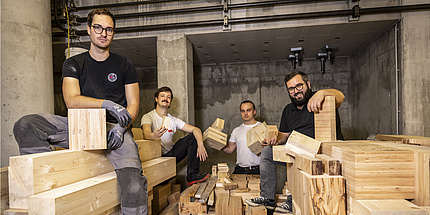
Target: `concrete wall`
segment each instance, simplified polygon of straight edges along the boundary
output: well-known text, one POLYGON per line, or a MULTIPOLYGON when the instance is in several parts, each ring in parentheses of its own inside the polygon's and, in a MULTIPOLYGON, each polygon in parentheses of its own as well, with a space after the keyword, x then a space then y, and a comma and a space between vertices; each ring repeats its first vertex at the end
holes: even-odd
POLYGON ((376 134, 396 134, 396 80, 395 51, 395 28, 393 26, 350 57, 351 61, 351 72, 352 76, 351 81, 352 89, 351 94, 351 98, 352 136, 357 139, 366 139, 369 135, 376 134))
MULTIPOLYGON (((266 62, 252 62, 196 66, 194 69, 195 85, 196 125, 203 130, 207 129, 214 121, 218 117, 225 120, 225 126, 223 132, 227 133, 229 137, 233 129, 243 123, 239 110, 239 105, 241 101, 248 99, 252 100, 256 104, 257 110, 256 118, 260 121, 266 121, 267 124, 273 124, 279 127, 281 115, 284 107, 290 102, 284 82, 284 76, 292 71, 291 63, 288 61, 270 61, 266 62)), ((351 74, 349 69, 350 67, 349 58, 335 58, 333 64, 328 63, 326 66, 326 74, 321 74, 320 69, 320 62, 316 59, 310 59, 304 60, 300 66, 295 69, 303 71, 309 75, 312 89, 317 90, 327 88, 335 88, 340 90, 344 93, 346 97, 345 101, 339 109, 342 120, 342 127, 345 138, 353 138, 352 133, 352 124, 350 115, 351 105, 350 87, 349 83, 351 74)), ((212 149, 208 149, 209 157, 207 162, 202 166, 202 170, 209 171, 212 164, 215 164, 221 160, 227 162, 234 167, 236 155, 229 155, 212 149)))

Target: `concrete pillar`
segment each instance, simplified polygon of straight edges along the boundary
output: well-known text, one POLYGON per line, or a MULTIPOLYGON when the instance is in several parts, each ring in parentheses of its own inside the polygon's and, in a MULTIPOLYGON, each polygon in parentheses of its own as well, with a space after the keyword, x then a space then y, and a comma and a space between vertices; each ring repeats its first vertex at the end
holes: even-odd
POLYGON ((402 55, 401 66, 402 77, 401 90, 401 124, 403 127, 401 134, 409 135, 430 136, 430 108, 428 108, 430 101, 430 74, 429 70, 430 66, 430 27, 429 23, 430 17, 430 12, 425 11, 421 12, 410 12, 402 14, 401 35, 401 51, 402 55))
POLYGON ((169 111, 170 114, 183 120, 189 124, 194 125, 195 121, 194 110, 194 94, 193 71, 193 57, 192 44, 186 37, 184 34, 171 34, 167 35, 161 35, 157 37, 157 61, 158 87, 167 86, 172 89, 174 97, 172 104, 169 111))
POLYGON ((12 130, 15 122, 21 117, 27 114, 44 112, 45 113, 54 113, 54 98, 53 75, 51 27, 51 8, 50 1, 42 0, 1 0, 1 66, 1 127, 1 167, 9 165, 9 157, 19 155, 18 146, 14 138, 12 130))

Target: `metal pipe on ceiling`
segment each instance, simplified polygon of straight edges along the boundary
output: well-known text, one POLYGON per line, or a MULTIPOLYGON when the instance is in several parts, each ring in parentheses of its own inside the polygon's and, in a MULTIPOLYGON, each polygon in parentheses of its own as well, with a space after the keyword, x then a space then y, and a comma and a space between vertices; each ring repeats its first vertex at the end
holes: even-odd
MULTIPOLYGON (((352 8, 354 9, 331 11, 327 11, 304 13, 266 16, 246 18, 239 18, 229 19, 229 24, 240 24, 258 22, 265 22, 298 19, 323 18, 328 17, 351 16, 357 13, 357 8, 352 8)), ((175 23, 156 25, 152 25, 138 26, 118 28, 116 30, 117 33, 122 33, 143 31, 160 30, 166 30, 176 28, 191 28, 211 26, 222 26, 224 22, 221 18, 216 20, 212 20, 191 22, 175 23)), ((417 5, 413 5, 393 6, 388 7, 366 8, 358 8, 358 14, 361 15, 388 13, 395 13, 411 11, 422 10, 430 10, 430 4, 421 4, 417 5)), ((82 30, 76 32, 78 36, 82 36, 86 35, 86 30, 82 30)), ((53 33, 52 37, 62 37, 66 35, 63 33, 53 33)))

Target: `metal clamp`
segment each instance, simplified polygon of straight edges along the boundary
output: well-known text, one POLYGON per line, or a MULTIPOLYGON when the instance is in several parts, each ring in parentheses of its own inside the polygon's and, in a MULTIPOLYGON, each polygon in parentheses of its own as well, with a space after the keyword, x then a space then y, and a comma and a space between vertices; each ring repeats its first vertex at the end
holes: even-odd
POLYGON ((223 31, 231 31, 231 26, 229 22, 229 18, 231 17, 231 12, 228 6, 230 4, 230 0, 222 0, 223 6, 223 31))

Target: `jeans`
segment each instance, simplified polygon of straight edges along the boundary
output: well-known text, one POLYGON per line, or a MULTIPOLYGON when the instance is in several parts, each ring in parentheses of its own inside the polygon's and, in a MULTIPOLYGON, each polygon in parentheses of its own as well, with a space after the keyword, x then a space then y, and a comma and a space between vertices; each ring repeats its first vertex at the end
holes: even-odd
POLYGON ((283 162, 278 162, 273 160, 273 155, 272 146, 267 146, 265 147, 264 147, 261 153, 260 162, 260 182, 261 196, 273 200, 275 200, 277 177, 276 164, 285 165, 287 165, 283 162))

